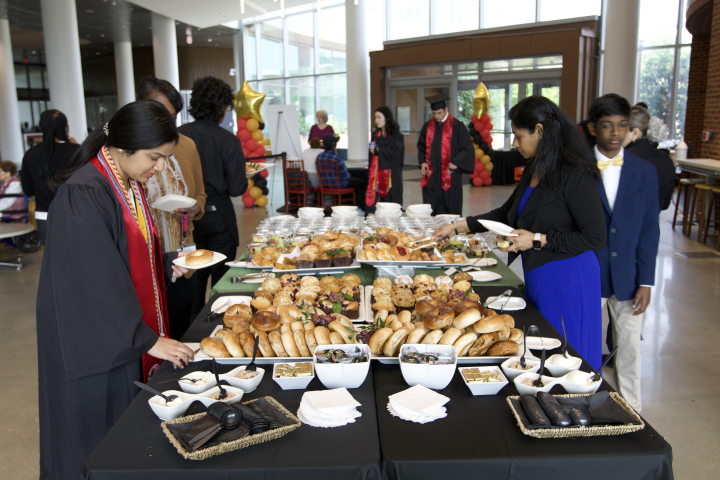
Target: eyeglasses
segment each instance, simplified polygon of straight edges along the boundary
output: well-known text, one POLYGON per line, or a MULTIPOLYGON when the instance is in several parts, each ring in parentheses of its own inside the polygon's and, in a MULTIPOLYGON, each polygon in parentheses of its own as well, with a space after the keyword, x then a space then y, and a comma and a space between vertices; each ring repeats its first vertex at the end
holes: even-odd
POLYGON ((609 133, 614 131, 617 129, 618 132, 626 132, 629 128, 629 127, 628 123, 615 124, 607 123, 602 123, 599 128, 603 131, 609 133))

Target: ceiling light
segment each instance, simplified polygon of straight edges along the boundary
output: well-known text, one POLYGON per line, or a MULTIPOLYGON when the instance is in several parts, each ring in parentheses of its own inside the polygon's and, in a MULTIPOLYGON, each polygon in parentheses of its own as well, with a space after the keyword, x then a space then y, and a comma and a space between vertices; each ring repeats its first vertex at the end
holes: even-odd
POLYGON ((245 14, 245 0, 240 0, 240 2, 241 14, 245 14))

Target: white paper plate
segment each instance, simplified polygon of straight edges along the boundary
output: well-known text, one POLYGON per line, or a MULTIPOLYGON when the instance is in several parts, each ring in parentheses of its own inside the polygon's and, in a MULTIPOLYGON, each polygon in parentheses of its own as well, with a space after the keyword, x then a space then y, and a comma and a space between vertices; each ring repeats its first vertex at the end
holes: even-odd
POLYGON ((167 194, 157 199, 151 206, 151 207, 162 211, 171 212, 179 208, 190 208, 196 204, 196 199, 184 196, 171 194, 167 194))
POLYGON ((247 296, 224 296, 219 298, 215 301, 211 307, 211 311, 215 313, 224 313, 230 305, 240 304, 244 304, 249 305, 253 297, 247 296), (226 305, 229 300, 230 304, 226 305))
POLYGON ((493 258, 480 258, 478 259, 470 258, 470 265, 474 267, 483 267, 494 266, 498 264, 497 260, 493 258))
POLYGON ((501 298, 497 301, 493 300, 500 297, 489 297, 485 300, 488 302, 488 308, 492 309, 499 312, 504 303, 507 301, 504 308, 505 311, 515 311, 524 309, 527 305, 524 299, 517 297, 511 297, 508 301, 508 298, 506 297, 501 298))
POLYGON ((513 234, 511 233, 514 229, 511 227, 502 223, 488 220, 479 220, 482 226, 492 232, 502 236, 517 236, 517 234, 513 234))
POLYGON ((559 348, 562 344, 560 340, 555 338, 527 336, 527 343, 528 349, 541 350, 549 350, 559 348))
POLYGON ((473 281, 482 282, 489 282, 501 279, 503 277, 495 272, 483 271, 472 271, 468 273, 473 277, 473 281))
POLYGON ((213 260, 206 264, 198 266, 189 266, 185 264, 185 256, 176 258, 173 262, 175 265, 189 269, 194 270, 206 268, 221 262, 227 258, 226 255, 217 252, 213 252, 213 260))
POLYGON ((263 164, 264 166, 264 168, 262 168, 254 172, 246 172, 246 177, 249 178, 254 176, 262 172, 262 171, 275 166, 274 164, 263 164))

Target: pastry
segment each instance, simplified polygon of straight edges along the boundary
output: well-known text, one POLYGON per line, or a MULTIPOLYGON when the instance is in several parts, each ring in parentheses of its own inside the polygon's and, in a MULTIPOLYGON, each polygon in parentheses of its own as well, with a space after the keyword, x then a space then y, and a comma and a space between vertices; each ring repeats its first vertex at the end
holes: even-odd
POLYGON ((256 330, 265 332, 275 330, 279 328, 281 323, 280 315, 269 311, 257 312, 252 318, 251 324, 256 330))
POLYGON ((318 268, 328 268, 332 266, 332 257, 325 252, 321 252, 323 253, 318 254, 315 260, 315 267, 318 268))
POLYGON ((469 282, 462 280, 463 281, 456 282, 453 286, 454 289, 459 290, 462 292, 464 292, 470 289, 471 289, 471 285, 469 282))
POLYGON ((315 263, 316 256, 312 254, 308 253, 301 253, 296 260, 296 264, 298 269, 310 269, 314 267, 315 263))
POLYGON ((408 248, 403 246, 396 245, 392 247, 391 252, 392 255, 395 261, 406 261, 410 259, 410 252, 408 248))
POLYGON ((488 350, 487 355, 490 356, 509 356, 516 355, 519 351, 519 346, 516 342, 509 340, 504 341, 500 341, 496 343, 488 350))
POLYGON ((254 298, 251 302, 251 306, 257 310, 261 310, 261 309, 266 307, 271 306, 271 301, 266 298, 262 297, 254 298))
POLYGON ((468 273, 464 272, 459 272, 454 275, 453 275, 452 279, 454 283, 461 281, 471 282, 473 280, 472 276, 468 273))
POLYGON ((201 341, 201 347, 203 351, 208 355, 214 358, 230 358, 231 356, 224 344, 213 338, 207 337, 201 341))
POLYGON ((283 285, 279 279, 272 277, 270 278, 266 278, 262 283, 262 290, 272 295, 276 295, 282 288, 283 285))
POLYGON ((373 285, 374 287, 378 287, 386 289, 388 291, 392 291, 393 285, 392 281, 388 278, 382 277, 378 277, 373 281, 373 285))
POLYGON ((343 276, 340 280, 341 285, 344 287, 359 287, 362 283, 360 278, 356 275, 351 273, 343 276))
POLYGON ((263 290, 257 290, 254 294, 254 298, 261 298, 259 297, 265 298, 272 302, 274 295, 267 291, 263 290))
POLYGON ((286 273, 281 276, 280 279, 281 284, 283 287, 288 286, 300 284, 299 283, 300 280, 297 274, 293 273, 286 273))
POLYGON ((235 304, 228 307, 224 314, 223 323, 227 328, 232 329, 236 323, 241 322, 247 322, 250 318, 252 314, 251 306, 244 304, 235 304))
POLYGON ((413 285, 417 285, 421 284, 430 286, 434 285, 434 281, 433 278, 426 274, 419 274, 414 277, 413 281, 413 285))
POLYGON ((185 258, 185 265, 195 267, 205 265, 213 261, 213 254, 211 251, 204 249, 198 249, 188 254, 185 258))

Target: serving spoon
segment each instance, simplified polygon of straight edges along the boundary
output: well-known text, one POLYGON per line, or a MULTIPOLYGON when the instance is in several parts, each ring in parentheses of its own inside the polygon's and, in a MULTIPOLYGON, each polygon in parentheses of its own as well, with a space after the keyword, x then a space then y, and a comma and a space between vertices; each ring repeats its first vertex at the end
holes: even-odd
POLYGON ((226 398, 227 397, 227 393, 225 389, 221 385, 218 373, 216 360, 213 357, 213 370, 216 380, 217 385, 219 389, 219 393, 218 400, 222 400, 226 398))
POLYGON ((617 346, 608 356, 596 373, 592 376, 590 378, 588 383, 592 383, 601 379, 601 377, 600 373, 602 370, 614 355, 617 351, 617 346))
POLYGON ((164 399, 168 404, 181 397, 174 394, 167 396, 160 392, 145 384, 138 381, 132 382, 138 387, 164 399))
POLYGON ((563 317, 561 314, 561 322, 563 330, 563 334, 565 342, 563 347, 562 350, 562 354, 566 359, 568 358, 567 347, 567 338, 563 317))
POLYGON ((523 336, 524 350, 523 354, 520 359, 520 364, 523 370, 526 368, 526 361, 525 357, 527 349, 526 332, 526 327, 523 327, 523 336))

